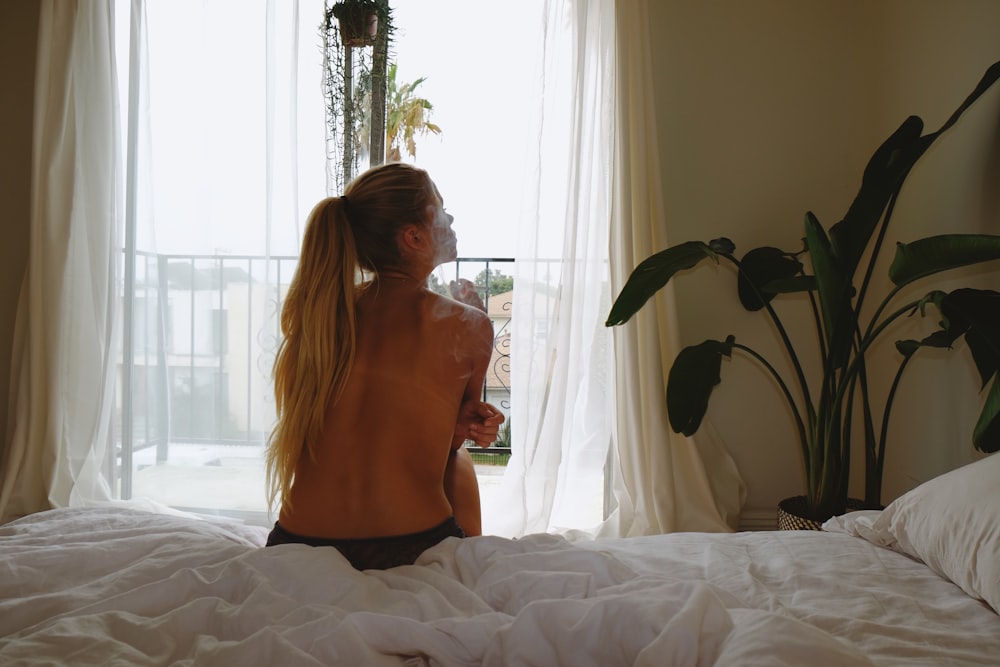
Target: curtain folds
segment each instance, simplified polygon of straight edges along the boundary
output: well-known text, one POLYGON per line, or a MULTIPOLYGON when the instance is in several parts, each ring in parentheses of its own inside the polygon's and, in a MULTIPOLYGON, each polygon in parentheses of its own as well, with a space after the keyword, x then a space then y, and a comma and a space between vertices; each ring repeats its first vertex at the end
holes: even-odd
POLYGON ((512 345, 512 421, 517 424, 504 486, 504 516, 493 523, 485 516, 485 529, 508 535, 575 529, 603 535, 640 535, 682 530, 725 531, 735 528, 746 491, 733 462, 719 441, 703 434, 696 441, 669 433, 663 401, 663 377, 677 346, 676 323, 669 298, 649 307, 626 326, 610 330, 603 326, 612 300, 633 266, 667 242, 659 170, 646 3, 608 0, 549 0, 545 7, 539 87, 540 106, 534 131, 540 151, 526 178, 527 199, 518 230, 512 345))
POLYGON ((526 164, 524 196, 517 235, 512 326, 512 455, 503 480, 504 499, 501 512, 484 512, 484 530, 506 535, 573 529, 596 529, 604 515, 604 469, 611 437, 610 336, 603 325, 609 303, 607 250, 610 202, 609 167, 611 162, 613 102, 613 3, 609 0, 548 0, 545 4, 540 38, 542 73, 537 80, 539 107, 535 119, 522 119, 536 150, 533 164, 526 164))
MULTIPOLYGON (((605 534, 628 536, 680 531, 724 531, 736 529, 745 496, 745 486, 730 455, 708 427, 691 439, 669 431, 663 393, 669 365, 679 348, 676 316, 669 286, 626 324, 614 328, 616 394, 616 475, 614 489, 617 508, 602 529, 605 534)), ((668 227, 661 186, 648 21, 647 0, 617 4, 618 35, 628 37, 618 40, 618 110, 614 183, 615 205, 611 225, 611 276, 615 295, 621 289, 633 267, 650 255, 668 246, 668 227)))
POLYGON ((116 366, 116 289, 120 267, 120 169, 113 40, 113 1, 46 0, 41 4, 36 78, 29 257, 15 324, 8 422, 11 426, 0 495, 0 522, 46 509, 111 498, 108 476, 113 449, 110 445, 116 366))
POLYGON ((143 0, 46 0, 41 7, 37 62, 29 260, 16 320, 7 439, 0 491, 0 517, 4 520, 54 507, 141 497, 147 506, 262 513, 266 507, 259 453, 274 416, 270 379, 281 285, 290 279, 300 242, 301 214, 326 195, 325 110, 322 87, 321 0, 277 0, 147 3, 143 0), (129 100, 122 114, 119 99, 129 100))

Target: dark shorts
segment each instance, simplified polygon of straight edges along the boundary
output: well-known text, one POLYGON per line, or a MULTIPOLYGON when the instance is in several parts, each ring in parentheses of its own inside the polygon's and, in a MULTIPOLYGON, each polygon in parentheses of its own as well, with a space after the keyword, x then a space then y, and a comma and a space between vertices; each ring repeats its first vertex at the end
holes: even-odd
POLYGON ((465 537, 465 533, 453 517, 449 517, 441 524, 426 531, 410 534, 383 537, 354 539, 330 539, 298 535, 285 530, 276 522, 267 539, 266 546, 274 546, 284 544, 304 544, 317 547, 335 547, 357 570, 374 569, 386 569, 402 565, 411 564, 427 549, 448 537, 465 537))

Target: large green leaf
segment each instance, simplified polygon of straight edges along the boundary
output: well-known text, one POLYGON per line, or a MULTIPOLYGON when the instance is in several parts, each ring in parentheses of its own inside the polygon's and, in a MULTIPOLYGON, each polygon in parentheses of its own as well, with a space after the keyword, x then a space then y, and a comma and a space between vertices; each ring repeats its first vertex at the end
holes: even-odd
POLYGON ((619 325, 627 321, 659 290, 679 271, 692 268, 705 259, 712 259, 718 261, 718 254, 730 255, 735 248, 730 240, 722 238, 714 240, 709 244, 693 241, 670 247, 647 258, 634 269, 613 305, 606 322, 606 326, 619 325))
POLYGON ((911 355, 922 347, 950 349, 956 340, 964 336, 984 387, 1000 370, 1000 293, 990 290, 962 288, 949 293, 933 290, 919 302, 918 307, 923 315, 928 304, 934 304, 942 314, 941 328, 919 341, 913 340, 897 341, 896 347, 905 356, 911 355))
POLYGON ((729 336, 725 341, 707 340, 697 345, 685 347, 677 356, 668 376, 666 399, 669 420, 672 428, 676 432, 691 436, 697 431, 706 412, 710 395, 715 386, 721 382, 721 363, 723 355, 730 358, 735 340, 733 336, 729 336))
POLYGON ((921 347, 950 348, 956 339, 963 336, 973 358, 982 382, 982 388, 992 385, 973 433, 973 441, 976 448, 986 452, 1000 451, 1000 383, 996 380, 1000 372, 1000 292, 967 288, 961 288, 947 294, 938 291, 928 294, 919 305, 922 312, 926 304, 933 303, 937 305, 943 317, 940 330, 934 332, 920 341, 909 340, 896 342, 897 349, 907 357, 921 347))
POLYGON ((908 243, 898 243, 893 261, 889 270, 889 277, 897 285, 902 286, 924 277, 948 270, 988 261, 1000 259, 1000 236, 976 234, 946 234, 919 239, 908 243))
POLYGON ((975 88, 937 131, 924 136, 919 135, 923 127, 921 119, 915 116, 909 117, 876 151, 866 167, 858 194, 843 219, 831 228, 830 235, 833 250, 840 258, 842 266, 849 275, 853 274, 866 248, 888 202, 894 194, 898 193, 909 171, 936 139, 954 125, 965 111, 975 103, 1000 77, 1000 60, 988 68, 975 88))
POLYGON ((745 309, 752 312, 763 308, 778 294, 767 290, 766 286, 777 281, 791 278, 802 272, 802 264, 792 255, 775 247, 762 247, 749 251, 740 261, 738 280, 738 295, 741 303, 745 309))
POLYGON ((851 302, 853 290, 849 277, 839 264, 824 230, 815 216, 811 212, 806 214, 806 241, 812 261, 816 281, 825 336, 828 348, 828 357, 833 367, 839 368, 846 365, 850 349, 851 337, 855 325, 851 302))
POLYGON ((1000 380, 994 377, 991 389, 987 397, 982 411, 973 432, 973 441, 976 448, 981 451, 991 453, 1000 451, 1000 380))
POLYGON ((964 335, 980 376, 983 388, 1000 370, 1000 293, 990 290, 965 288, 955 290, 944 297, 941 303, 941 311, 946 320, 945 325, 950 331, 959 332, 964 335))
POLYGON ((807 275, 800 275, 772 281, 765 284, 762 288, 767 292, 778 294, 804 292, 816 291, 818 287, 815 276, 807 275))
POLYGON ((975 88, 937 132, 933 134, 933 138, 943 133, 957 122, 961 115, 985 93, 1000 77, 1000 61, 997 61, 987 68, 983 76, 975 88))
MULTIPOLYGON (((950 349, 955 341, 966 331, 960 327, 949 327, 947 321, 940 322, 942 329, 936 331, 919 341, 911 339, 896 341, 895 346, 904 357, 909 357, 922 347, 931 347, 945 349, 950 349)), ((910 314, 911 316, 919 310, 921 316, 926 316, 927 305, 934 305, 940 313, 943 301, 949 294, 939 290, 933 290, 922 298, 910 314)))
POLYGON ((910 116, 875 151, 865 169, 859 190, 843 219, 830 229, 830 237, 833 250, 841 259, 848 275, 853 274, 890 199, 900 188, 908 172, 926 149, 925 142, 921 142, 922 120, 915 116, 910 116))

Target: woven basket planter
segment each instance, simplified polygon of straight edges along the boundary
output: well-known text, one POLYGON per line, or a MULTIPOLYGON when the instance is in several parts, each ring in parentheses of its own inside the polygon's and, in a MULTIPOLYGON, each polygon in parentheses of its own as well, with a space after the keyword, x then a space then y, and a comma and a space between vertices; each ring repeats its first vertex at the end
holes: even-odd
MULTIPOLYGON (((806 510, 806 496, 794 496, 783 500, 779 502, 777 513, 778 530, 821 530, 823 522, 805 518, 806 510)), ((847 503, 847 511, 862 510, 864 506, 862 499, 848 498, 847 503)))

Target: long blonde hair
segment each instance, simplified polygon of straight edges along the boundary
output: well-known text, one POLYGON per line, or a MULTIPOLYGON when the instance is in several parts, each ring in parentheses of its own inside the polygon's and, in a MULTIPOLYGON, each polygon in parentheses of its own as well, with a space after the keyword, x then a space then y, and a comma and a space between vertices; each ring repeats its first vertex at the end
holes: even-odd
POLYGON ((297 269, 291 282, 281 310, 281 340, 273 368, 277 422, 267 442, 266 473, 269 507, 274 508, 276 499, 288 506, 295 470, 303 453, 313 457, 314 447, 325 426, 328 407, 339 398, 348 380, 356 350, 356 300, 364 275, 401 267, 403 262, 397 243, 397 232, 406 225, 425 222, 427 206, 433 204, 433 190, 428 173, 405 163, 389 163, 364 172, 347 187, 343 197, 320 200, 308 217, 297 269))

